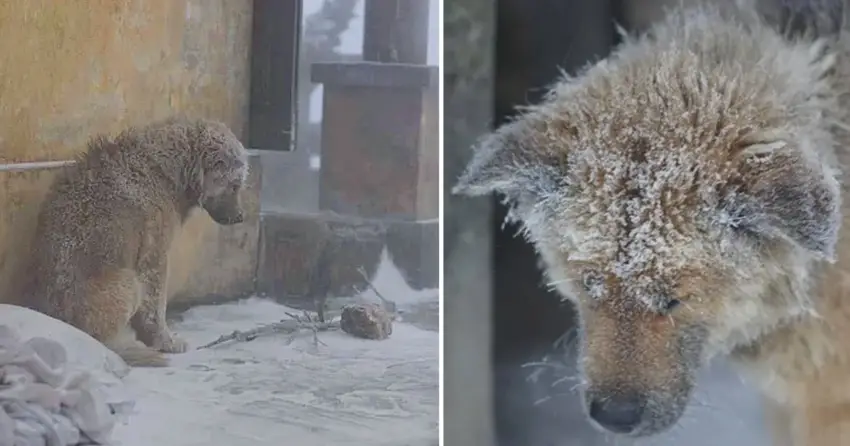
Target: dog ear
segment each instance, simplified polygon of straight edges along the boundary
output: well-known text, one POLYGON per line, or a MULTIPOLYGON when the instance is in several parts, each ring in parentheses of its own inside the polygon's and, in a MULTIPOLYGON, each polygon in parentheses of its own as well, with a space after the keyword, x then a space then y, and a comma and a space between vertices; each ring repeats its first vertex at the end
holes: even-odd
POLYGON ((818 258, 834 260, 841 220, 841 196, 839 183, 832 170, 819 161, 807 159, 799 149, 784 142, 754 144, 744 149, 743 164, 741 168, 743 189, 743 206, 740 215, 746 229, 763 236, 785 238, 818 258))
POLYGON ((453 194, 477 196, 495 193, 502 195, 506 204, 513 208, 530 206, 554 194, 565 186, 566 179, 556 158, 565 158, 567 152, 546 138, 546 122, 532 117, 524 117, 505 125, 482 138, 476 145, 473 156, 453 189, 453 194))

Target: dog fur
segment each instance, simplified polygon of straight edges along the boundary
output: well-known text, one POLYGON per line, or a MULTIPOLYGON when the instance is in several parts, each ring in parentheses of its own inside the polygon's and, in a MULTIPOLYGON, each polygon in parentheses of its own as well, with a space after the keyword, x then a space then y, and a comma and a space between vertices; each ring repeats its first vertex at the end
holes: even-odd
POLYGON ((850 206, 847 175, 850 163, 850 38, 842 23, 843 11, 801 7, 806 1, 787 1, 774 21, 752 8, 704 6, 673 11, 644 35, 629 38, 608 57, 573 77, 563 76, 540 104, 525 108, 520 116, 482 139, 454 191, 468 196, 499 193, 542 258, 550 284, 579 309, 581 389, 590 418, 610 432, 636 437, 655 435, 676 425, 691 398, 696 372, 714 355, 729 355, 766 395, 779 444, 814 446, 850 444, 850 206))
POLYGON ((185 351, 188 344, 170 332, 165 320, 168 249, 177 231, 195 208, 201 207, 219 224, 229 225, 241 222, 243 218, 239 195, 248 174, 247 152, 231 131, 223 124, 214 121, 171 118, 140 128, 128 129, 112 139, 101 137, 94 138, 75 164, 58 177, 47 195, 39 215, 32 257, 31 279, 25 291, 32 308, 75 326, 107 345, 133 366, 164 366, 169 363, 162 352, 176 353, 185 351), (135 330, 138 340, 127 336, 128 326, 135 330))

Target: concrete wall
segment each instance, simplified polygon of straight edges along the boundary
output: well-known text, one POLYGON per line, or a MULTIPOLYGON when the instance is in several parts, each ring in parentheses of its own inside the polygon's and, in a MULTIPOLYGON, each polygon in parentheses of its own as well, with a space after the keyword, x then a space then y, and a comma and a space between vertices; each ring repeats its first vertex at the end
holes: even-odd
MULTIPOLYGON (((0 164, 0 233, 0 300, 14 301, 10 286, 26 253, 38 207, 56 169, 43 162, 68 160, 85 147, 86 140, 96 133, 115 133, 128 126, 142 124, 179 112, 223 120, 242 138, 247 122, 252 1, 248 0, 124 0, 42 1, 0 2, 0 41, 6 42, 0 50, 0 164)), ((254 170, 251 189, 245 193, 252 215, 246 224, 220 229, 202 212, 192 217, 173 249, 171 294, 185 300, 211 295, 247 291, 253 280, 259 222, 257 201, 259 168, 254 170)))

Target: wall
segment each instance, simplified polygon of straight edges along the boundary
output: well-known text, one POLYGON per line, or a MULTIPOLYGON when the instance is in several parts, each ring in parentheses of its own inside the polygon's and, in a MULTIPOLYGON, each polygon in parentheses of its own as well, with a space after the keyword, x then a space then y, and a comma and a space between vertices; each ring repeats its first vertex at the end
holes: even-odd
MULTIPOLYGON (((37 209, 55 170, 48 162, 68 160, 96 133, 114 134, 128 126, 139 125, 179 112, 223 120, 242 138, 247 122, 252 1, 248 0, 108 0, 66 1, 35 0, 24 2, 0 2, 0 41, 7 42, 0 50, 0 164, 0 223, 0 300, 14 300, 9 288, 27 251, 37 209)), ((245 291, 253 279, 252 250, 255 254, 258 226, 258 205, 245 225, 220 229, 203 212, 193 217, 175 244, 170 293, 183 299, 195 299, 200 296, 245 291), (239 267, 221 262, 230 252, 242 259, 239 267), (212 285, 203 279, 218 278, 212 285)), ((250 195, 259 193, 257 178, 259 169, 254 170, 250 195)))
POLYGON ((444 379, 445 445, 450 446, 490 446, 496 444, 493 413, 492 336, 492 202, 487 198, 470 199, 453 195, 449 192, 471 156, 470 147, 478 137, 489 130, 493 116, 495 17, 496 0, 456 0, 445 3, 444 108, 444 214, 444 300, 444 379))

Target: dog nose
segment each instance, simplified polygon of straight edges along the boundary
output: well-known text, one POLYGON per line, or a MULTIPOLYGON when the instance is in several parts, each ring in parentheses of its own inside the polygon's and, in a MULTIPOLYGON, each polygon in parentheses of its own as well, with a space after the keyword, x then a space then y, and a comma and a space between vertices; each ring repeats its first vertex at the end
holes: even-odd
POLYGON ((614 397, 602 399, 597 399, 590 402, 589 409, 589 416, 600 425, 606 429, 614 433, 625 434, 633 432, 641 422, 643 407, 640 400, 635 397, 627 397, 614 397))

